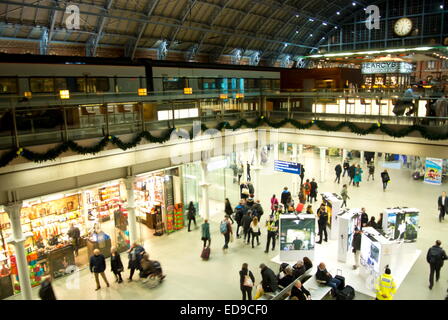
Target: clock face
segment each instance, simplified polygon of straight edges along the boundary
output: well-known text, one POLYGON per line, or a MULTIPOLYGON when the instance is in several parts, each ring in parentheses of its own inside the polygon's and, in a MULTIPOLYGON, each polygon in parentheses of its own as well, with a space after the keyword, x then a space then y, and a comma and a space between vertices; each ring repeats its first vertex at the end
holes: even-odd
POLYGON ((402 18, 398 20, 397 20, 394 26, 394 31, 396 35, 401 36, 405 36, 409 34, 412 30, 413 25, 412 20, 411 20, 407 18, 402 18))

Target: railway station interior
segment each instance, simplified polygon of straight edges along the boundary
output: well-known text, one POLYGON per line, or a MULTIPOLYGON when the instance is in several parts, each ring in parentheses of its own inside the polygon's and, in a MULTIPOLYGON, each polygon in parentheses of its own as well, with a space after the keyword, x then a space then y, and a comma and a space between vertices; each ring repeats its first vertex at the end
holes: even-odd
POLYGON ((51 287, 58 300, 241 300, 243 286, 257 300, 446 300, 448 281, 446 265, 430 284, 430 270, 440 270, 440 262, 448 258, 441 249, 448 247, 448 200, 442 192, 448 191, 448 2, 440 0, 380 0, 376 1, 328 0, 154 0, 36 1, 0 0, 0 300, 40 300, 51 287), (99 252, 105 258, 107 285, 92 266, 99 252), (111 259, 121 256, 121 283, 111 270, 111 259), (337 283, 317 277, 323 264, 337 283), (245 262, 255 279, 240 273, 245 262), (312 267, 299 269, 305 257, 312 261, 312 267), (132 282, 128 266, 138 262, 132 282), (261 263, 274 272, 273 278, 261 269, 261 263), (142 246, 147 255, 143 259, 137 247, 142 246), (244 233, 252 235, 251 243, 246 243, 244 233), (250 229, 241 221, 252 221, 250 229))

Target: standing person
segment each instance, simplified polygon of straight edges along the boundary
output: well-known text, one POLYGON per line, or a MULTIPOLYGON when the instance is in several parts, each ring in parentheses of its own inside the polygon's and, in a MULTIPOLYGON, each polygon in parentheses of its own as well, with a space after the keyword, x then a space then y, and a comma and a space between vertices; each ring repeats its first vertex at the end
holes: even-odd
POLYGON ((252 207, 253 214, 257 217, 259 222, 261 221, 262 216, 264 213, 263 209, 260 203, 260 200, 256 200, 252 207))
POLYGON ((367 224, 369 221, 368 214, 366 212, 365 208, 361 208, 361 231, 362 229, 362 228, 367 226, 367 224))
POLYGON ((377 228, 380 230, 384 229, 383 228, 383 213, 380 213, 380 216, 377 222, 377 228))
POLYGON ((346 200, 351 198, 348 195, 348 189, 346 184, 344 184, 342 189, 341 192, 341 196, 343 200, 343 204, 342 202, 341 208, 345 205, 346 208, 347 206, 346 200))
POLYGON ((252 238, 252 248, 254 248, 254 242, 256 236, 257 242, 257 246, 260 245, 259 237, 261 233, 259 224, 258 219, 255 215, 250 225, 251 234, 252 238))
POLYGON ((70 228, 67 234, 71 240, 75 256, 77 257, 80 243, 80 230, 73 224, 75 223, 70 223, 70 228))
POLYGON ((367 180, 368 182, 371 176, 373 181, 374 181, 374 177, 375 167, 373 162, 370 162, 368 166, 369 171, 368 172, 369 174, 367 180))
POLYGON ((328 219, 328 215, 326 211, 326 207, 324 203, 323 202, 317 212, 318 220, 319 240, 317 243, 320 244, 322 243, 323 233, 325 237, 324 241, 327 242, 328 241, 327 226, 328 219))
POLYGON ((385 169, 381 174, 382 181, 383 185, 383 191, 385 191, 387 187, 388 183, 390 180, 390 178, 387 170, 385 169))
POLYGON ((353 269, 356 270, 359 266, 360 257, 361 249, 361 243, 362 235, 361 237, 362 232, 356 227, 355 226, 355 231, 353 236, 352 245, 354 256, 354 262, 353 269))
POLYGON ((190 232, 191 221, 193 221, 196 229, 197 226, 195 218, 196 213, 196 209, 192 201, 190 201, 188 209, 188 216, 187 214, 188 220, 188 232, 190 232))
POLYGON ((240 186, 240 190, 241 196, 240 194, 241 199, 248 199, 249 197, 250 191, 249 193, 248 185, 244 182, 242 182, 240 186))
POLYGON ((115 282, 121 283, 123 282, 121 274, 124 270, 120 255, 117 251, 116 247, 112 247, 111 250, 111 269, 115 276, 116 280, 115 282))
POLYGON ((343 169, 344 169, 342 177, 344 177, 347 172, 347 175, 349 175, 349 166, 350 168, 349 160, 346 158, 345 157, 343 164, 343 169))
POLYGON ((204 243, 202 248, 206 248, 207 246, 207 240, 208 242, 208 248, 209 246, 210 248, 211 241, 210 232, 210 228, 209 223, 207 219, 205 219, 203 224, 201 226, 201 235, 202 235, 201 239, 204 243))
POLYGON ((303 165, 301 165, 301 171, 299 176, 300 176, 301 181, 301 185, 303 184, 304 176, 304 174, 305 170, 303 165))
POLYGON ((350 178, 349 185, 354 184, 354 179, 356 172, 356 168, 355 164, 353 164, 349 167, 348 171, 348 175, 350 178))
POLYGON ((262 287, 265 293, 266 292, 276 292, 278 289, 278 281, 276 276, 274 272, 264 264, 260 264, 261 273, 262 277, 262 287))
POLYGON ((239 238, 240 238, 239 230, 242 225, 242 219, 247 209, 246 208, 244 204, 244 200, 240 200, 240 202, 235 208, 235 220, 237 223, 236 237, 239 238))
POLYGON ((51 281, 51 277, 48 277, 41 283, 39 291, 39 296, 41 300, 57 300, 55 296, 51 281))
POLYGON ((287 207, 287 202, 289 197, 291 197, 291 193, 288 191, 288 187, 285 186, 283 191, 281 195, 281 202, 286 209, 287 207))
POLYGON ((238 179, 238 184, 242 183, 241 182, 241 178, 243 174, 244 171, 243 164, 241 164, 237 171, 238 179))
POLYGON ((226 216, 227 214, 232 222, 233 225, 234 223, 234 221, 232 217, 233 211, 232 207, 228 198, 226 198, 225 201, 225 210, 226 216))
POLYGON ((106 268, 106 264, 104 255, 102 255, 99 249, 96 249, 93 251, 94 255, 90 257, 89 265, 90 271, 90 272, 94 273, 97 288, 96 286, 95 292, 101 288, 99 280, 99 276, 100 274, 107 286, 108 287, 110 287, 109 283, 104 272, 106 268))
POLYGON ((308 202, 310 201, 311 186, 309 180, 310 179, 307 179, 304 185, 305 195, 308 202))
POLYGON ((306 198, 304 186, 305 185, 301 184, 299 194, 298 193, 299 201, 300 203, 305 204, 306 202, 306 198))
POLYGON ((252 221, 251 211, 249 209, 244 215, 241 222, 243 229, 244 238, 243 241, 248 244, 249 244, 250 240, 250 225, 252 221))
POLYGON ((392 300, 393 296, 396 292, 396 286, 392 276, 391 277, 391 272, 390 267, 386 266, 385 272, 379 277, 376 284, 375 283, 376 293, 376 300, 392 300))
POLYGON ((310 192, 310 196, 311 202, 310 200, 311 204, 313 199, 317 202, 317 191, 318 187, 317 183, 313 177, 312 180, 310 183, 310 187, 311 187, 310 192))
POLYGON ((276 205, 277 207, 279 203, 277 198, 276 198, 275 194, 274 194, 271 199, 271 215, 273 215, 274 214, 276 210, 276 205))
POLYGON ((246 300, 246 295, 248 300, 252 300, 252 289, 254 285, 255 281, 255 279, 252 272, 248 269, 248 265, 247 263, 243 263, 242 268, 239 272, 240 278, 240 288, 242 292, 242 300, 246 300))
POLYGON ((253 184, 250 182, 248 182, 247 186, 248 186, 250 197, 253 197, 254 195, 254 190, 255 192, 253 184))
POLYGON ((136 269, 141 271, 141 266, 140 264, 142 257, 145 252, 145 249, 136 242, 134 242, 131 247, 127 252, 128 252, 128 269, 130 269, 130 275, 128 279, 128 281, 132 281, 132 278, 136 269))
POLYGON ((448 198, 445 191, 443 191, 441 195, 438 199, 439 218, 439 222, 443 222, 441 221, 444 220, 445 213, 447 213, 448 211, 448 198))
POLYGON ((334 182, 336 182, 337 181, 339 185, 342 171, 342 166, 339 164, 338 163, 335 167, 335 170, 336 178, 334 182))
POLYGON ((231 241, 231 237, 233 234, 230 221, 228 215, 225 215, 224 220, 221 222, 220 227, 220 231, 223 235, 224 237, 225 243, 223 247, 224 252, 226 252, 227 249, 228 251, 228 243, 231 241))
POLYGON ((373 216, 371 216, 370 220, 367 224, 367 227, 371 227, 375 229, 377 229, 377 227, 378 229, 377 224, 375 220, 375 217, 373 216))
POLYGON ((276 250, 275 249, 275 244, 278 228, 278 222, 273 215, 271 215, 266 223, 267 229, 267 241, 265 253, 268 253, 271 240, 272 240, 272 251, 276 250))
POLYGON ((444 260, 448 259, 448 258, 445 252, 441 247, 441 241, 437 240, 434 246, 433 246, 428 250, 426 259, 429 264, 430 264, 429 289, 433 289, 432 288, 434 284, 434 272, 436 276, 436 281, 438 281, 440 277, 440 271, 443 265, 444 261, 444 260))
POLYGON ((251 181, 251 177, 250 166, 249 162, 247 162, 247 181, 249 182, 251 181))
POLYGON ((355 170, 354 183, 355 186, 355 183, 358 188, 359 186, 359 184, 362 180, 362 175, 363 171, 359 164, 358 164, 355 170))

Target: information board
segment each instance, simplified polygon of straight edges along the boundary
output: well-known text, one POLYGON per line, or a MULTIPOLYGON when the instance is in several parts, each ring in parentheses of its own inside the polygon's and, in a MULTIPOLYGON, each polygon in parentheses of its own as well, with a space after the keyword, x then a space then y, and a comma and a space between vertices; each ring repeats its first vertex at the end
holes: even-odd
POLYGON ((279 160, 275 160, 274 163, 274 170, 277 171, 282 172, 295 174, 300 175, 301 171, 301 164, 293 162, 283 161, 279 160))

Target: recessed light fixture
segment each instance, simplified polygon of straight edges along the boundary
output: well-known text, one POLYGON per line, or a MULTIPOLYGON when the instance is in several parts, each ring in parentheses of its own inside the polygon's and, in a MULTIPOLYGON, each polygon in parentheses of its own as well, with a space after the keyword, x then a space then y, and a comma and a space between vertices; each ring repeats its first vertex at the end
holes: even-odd
POLYGON ((440 5, 440 9, 443 9, 444 7, 444 5, 440 5))
POLYGON ((295 33, 298 34, 300 32, 296 30, 295 33))
POLYGON ((353 4, 351 5, 356 6, 356 3, 354 2, 351 3, 353 4))
POLYGON ((296 14, 295 17, 298 18, 299 16, 299 14, 296 14))
POLYGON ((325 22, 321 23, 326 26, 327 26, 327 23, 325 22))
POLYGON ((336 26, 333 28, 338 29, 338 27, 336 26))
POLYGON ((340 14, 339 10, 338 12, 336 12, 337 15, 341 15, 340 14))
POLYGON ((309 21, 314 22, 314 19, 310 18, 309 17, 309 21))
POLYGON ((287 44, 285 42, 284 46, 287 47, 287 44))
POLYGON ((310 37, 313 37, 313 34, 310 34, 310 37))

